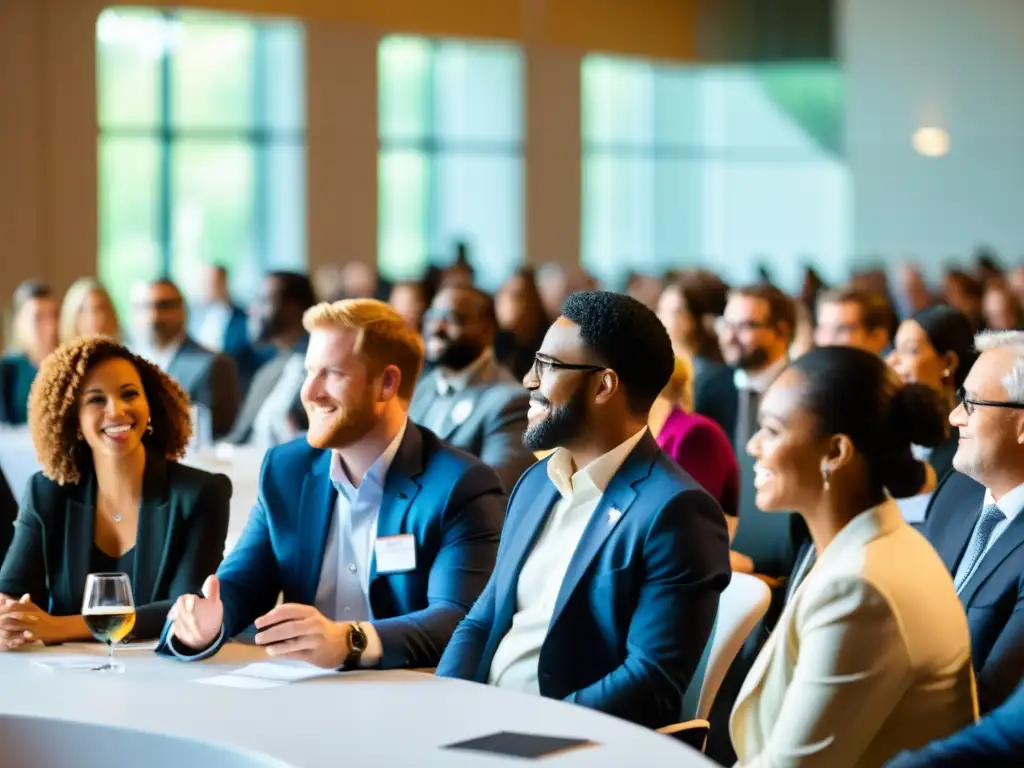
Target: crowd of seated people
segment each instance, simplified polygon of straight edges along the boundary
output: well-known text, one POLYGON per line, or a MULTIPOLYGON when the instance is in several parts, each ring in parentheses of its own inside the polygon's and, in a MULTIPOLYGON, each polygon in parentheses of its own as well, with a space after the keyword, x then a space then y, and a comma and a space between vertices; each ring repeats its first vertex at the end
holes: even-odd
POLYGON ((11 352, 0 360, 0 424, 28 430, 41 466, 20 499, 0 485, 0 651, 89 639, 80 604, 87 574, 117 570, 129 574, 140 616, 132 637, 158 640, 157 652, 182 661, 204 659, 250 628, 269 656, 338 669, 436 668, 436 674, 582 705, 658 730, 682 721, 732 573, 752 574, 770 587, 770 606, 737 653, 713 702, 706 752, 719 763, 754 766, 898 766, 1010 764, 1024 759, 1024 273, 1003 275, 986 259, 974 270, 950 270, 937 291, 909 264, 896 271, 893 291, 877 270, 830 289, 810 272, 799 299, 766 282, 732 286, 705 270, 632 278, 625 294, 599 290, 578 274, 553 265, 517 271, 493 296, 475 286, 473 268, 463 259, 418 281, 379 285, 368 270, 339 270, 328 301, 318 303, 313 281, 298 272, 269 272, 246 308, 231 299, 226 270, 211 265, 195 306, 171 279, 158 279, 132 287, 130 322, 122 322, 101 282, 78 280, 62 299, 44 283, 26 282, 15 293, 11 352), (181 463, 198 430, 211 441, 254 446, 263 454, 257 501, 239 541, 226 553, 230 479, 181 463), (901 500, 930 493, 923 524, 904 521, 901 500))

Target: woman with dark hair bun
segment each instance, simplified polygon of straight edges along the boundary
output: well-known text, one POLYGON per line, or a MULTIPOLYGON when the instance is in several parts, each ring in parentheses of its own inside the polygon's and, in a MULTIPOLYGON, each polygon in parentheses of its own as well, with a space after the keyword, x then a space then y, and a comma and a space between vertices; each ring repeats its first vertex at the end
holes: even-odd
MULTIPOLYGON (((915 314, 900 325, 895 338, 894 347, 887 361, 904 382, 924 385, 940 395, 947 417, 959 403, 957 394, 977 356, 974 346, 974 329, 968 317, 953 307, 943 305, 926 309, 915 314)), ((915 443, 914 451, 915 457, 930 464, 939 480, 951 470, 959 439, 958 431, 945 422, 943 439, 933 446, 915 443)))
POLYGON ((818 561, 790 596, 776 627, 754 664, 739 695, 730 723, 734 747, 742 765, 831 766, 880 766, 901 750, 948 735, 973 722, 976 712, 967 622, 948 571, 927 541, 904 522, 892 497, 912 495, 922 484, 924 469, 911 452, 911 443, 928 445, 942 438, 945 413, 938 393, 922 385, 903 384, 879 357, 857 349, 836 347, 815 349, 792 363, 769 388, 761 403, 760 428, 747 446, 755 462, 756 504, 764 512, 796 510, 808 525, 818 561))

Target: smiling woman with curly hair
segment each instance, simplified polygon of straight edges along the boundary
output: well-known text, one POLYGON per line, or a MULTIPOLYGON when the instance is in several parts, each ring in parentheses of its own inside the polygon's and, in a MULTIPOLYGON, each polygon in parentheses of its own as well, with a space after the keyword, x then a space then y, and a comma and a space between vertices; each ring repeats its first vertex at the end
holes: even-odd
POLYGON ((29 395, 28 422, 42 471, 32 478, 21 505, 13 541, 0 573, 0 650, 16 648, 35 640, 46 644, 87 639, 91 636, 80 613, 86 575, 97 572, 124 572, 130 575, 137 611, 134 639, 156 638, 176 597, 199 590, 204 577, 220 564, 226 536, 231 485, 229 479, 179 464, 191 435, 189 399, 182 389, 155 366, 107 337, 77 338, 59 348, 43 362, 29 395))

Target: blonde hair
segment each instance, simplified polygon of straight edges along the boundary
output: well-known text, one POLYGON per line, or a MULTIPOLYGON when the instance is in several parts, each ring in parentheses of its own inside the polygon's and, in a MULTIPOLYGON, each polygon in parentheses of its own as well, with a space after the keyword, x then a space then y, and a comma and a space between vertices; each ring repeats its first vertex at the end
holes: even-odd
POLYGON ((673 403, 684 411, 688 412, 692 411, 693 397, 693 367, 689 357, 682 355, 676 355, 675 362, 671 378, 662 391, 661 397, 673 403))
POLYGON ((78 328, 78 316, 87 297, 94 292, 100 293, 108 304, 117 323, 117 317, 111 297, 103 285, 96 278, 86 277, 77 280, 70 286, 65 295, 60 309, 59 328, 60 341, 63 343, 77 338, 80 334, 78 328))
POLYGON ((409 327, 401 316, 386 303, 371 299, 350 299, 330 303, 324 302, 307 309, 303 317, 303 325, 308 332, 320 329, 351 330, 356 332, 355 350, 375 378, 389 365, 397 367, 401 375, 398 394, 402 400, 410 401, 424 361, 424 345, 418 333, 409 327))

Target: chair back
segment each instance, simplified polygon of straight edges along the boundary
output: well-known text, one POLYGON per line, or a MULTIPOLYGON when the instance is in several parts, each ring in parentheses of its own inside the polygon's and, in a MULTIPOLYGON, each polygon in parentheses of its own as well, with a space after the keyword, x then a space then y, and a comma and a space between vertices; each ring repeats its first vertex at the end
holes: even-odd
POLYGON ((684 718, 689 719, 708 719, 712 705, 728 669, 740 651, 750 634, 768 610, 771 599, 770 589, 763 581, 752 575, 733 572, 728 586, 721 596, 713 631, 689 687, 684 695, 684 718))

